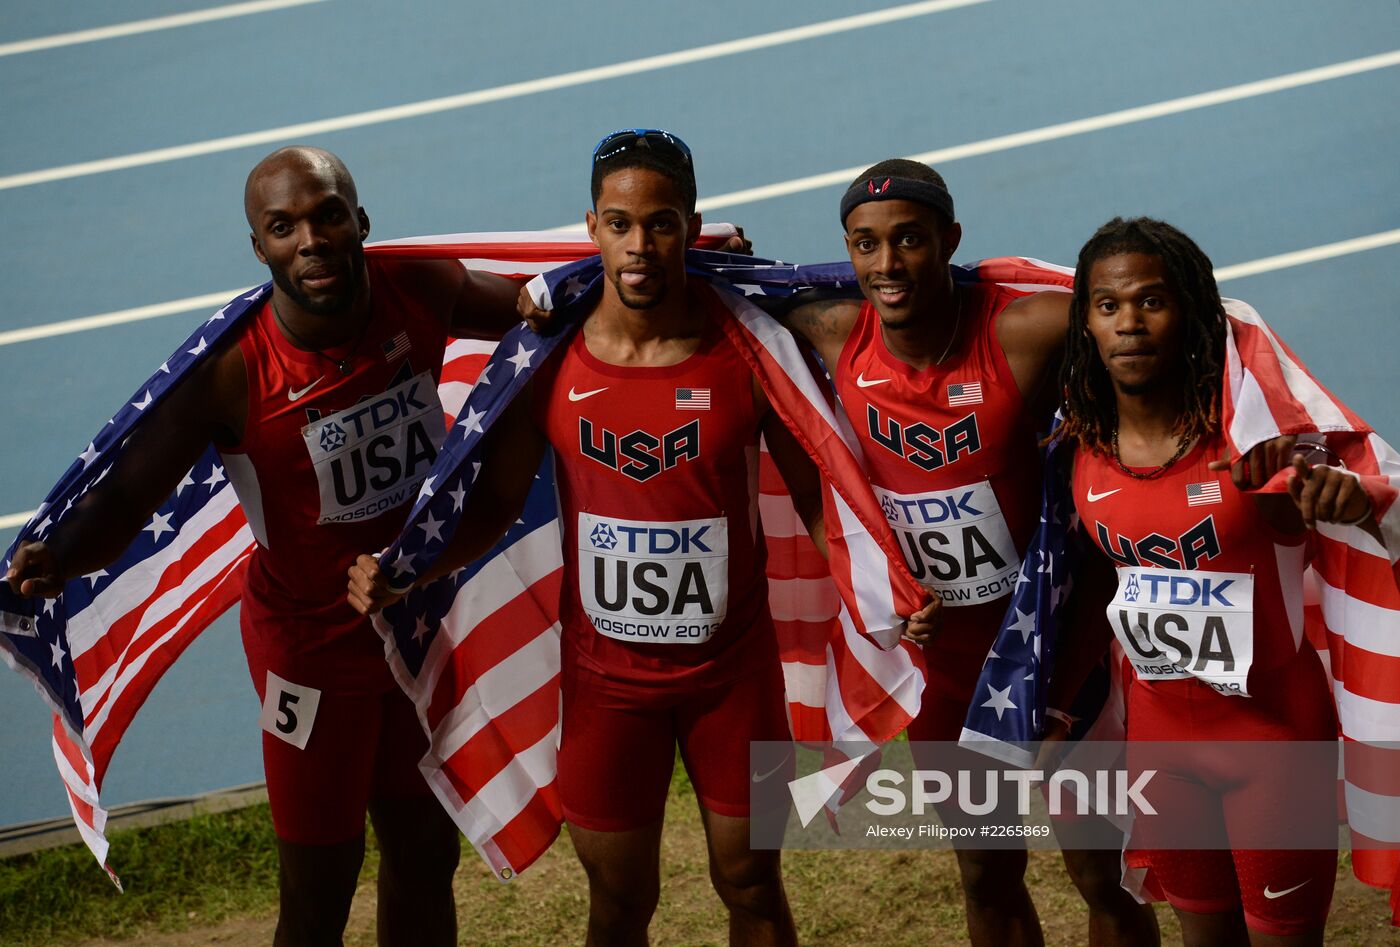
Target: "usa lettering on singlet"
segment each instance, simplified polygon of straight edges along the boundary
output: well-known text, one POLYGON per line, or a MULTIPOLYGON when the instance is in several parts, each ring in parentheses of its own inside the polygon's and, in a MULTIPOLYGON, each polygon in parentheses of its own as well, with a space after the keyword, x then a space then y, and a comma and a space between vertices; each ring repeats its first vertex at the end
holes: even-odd
POLYGON ((316 476, 321 501, 317 525, 367 520, 412 500, 424 481, 445 438, 442 407, 432 375, 426 371, 351 407, 309 423, 300 430, 316 476))
POLYGON ((1006 595, 1014 587, 1020 564, 1019 554, 990 482, 985 480, 971 485, 914 494, 899 494, 874 485, 874 491, 889 522, 899 540, 907 564, 915 579, 949 605, 972 605, 993 601, 1006 595))
POLYGON ((1140 679, 1151 681, 1197 678, 1225 695, 1248 696, 1247 679, 1254 657, 1254 577, 1247 573, 1172 570, 1152 567, 1131 566, 1118 568, 1118 590, 1106 612, 1113 630, 1140 679))
POLYGON ((726 517, 657 522, 625 519, 580 511, 578 517, 579 587, 583 608, 594 628, 606 637, 633 642, 697 644, 707 641, 723 623, 728 611, 728 538, 726 517))
POLYGON ((1021 499, 1035 494, 1039 475, 1034 433, 1029 427, 1016 383, 996 335, 996 315, 1023 293, 993 288, 969 289, 966 341, 948 362, 917 371, 893 358, 884 342, 878 313, 866 302, 842 352, 835 377, 843 407, 858 427, 870 479, 912 575, 948 607, 971 607, 1004 600, 1015 586, 1021 548, 1033 530, 1033 503, 1021 499))

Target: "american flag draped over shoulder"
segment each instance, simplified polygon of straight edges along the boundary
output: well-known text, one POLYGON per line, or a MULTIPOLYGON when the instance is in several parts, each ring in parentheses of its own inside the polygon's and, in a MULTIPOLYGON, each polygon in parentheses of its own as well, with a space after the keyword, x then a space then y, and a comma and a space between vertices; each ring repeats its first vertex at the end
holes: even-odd
MULTIPOLYGON (((104 569, 69 581, 56 600, 22 599, 0 582, 0 658, 30 680, 53 711, 54 758, 80 834, 105 868, 108 847, 100 788, 121 737, 162 674, 204 628, 241 597, 244 564, 256 545, 215 450, 205 453, 120 557, 104 569)), ((7 569, 20 542, 42 540, 64 523, 76 501, 108 473, 132 430, 166 394, 266 300, 270 283, 235 298, 198 326, 104 425, 45 498, 33 518, 20 531, 4 557, 7 569)), ((386 256, 459 256, 468 267, 526 278, 596 251, 576 233, 533 233, 456 235, 372 246, 368 253, 386 256)), ((445 409, 455 414, 491 349, 481 342, 452 341, 445 356, 440 392, 445 409)), ((714 246, 734 230, 718 224, 702 240, 714 246)))
MULTIPOLYGON (((557 596, 561 554, 547 465, 533 488, 525 514, 504 541, 510 549, 414 592, 376 619, 401 685, 418 706, 432 745, 424 768, 437 794, 468 838, 502 879, 513 877, 547 849, 562 821, 554 781, 558 726, 559 632, 552 605, 539 595, 530 607, 521 606, 523 590, 543 583, 557 596), (507 619, 498 619, 506 600, 513 611, 507 619)), ((906 571, 860 466, 854 438, 831 408, 790 335, 741 295, 760 292, 758 278, 777 292, 826 276, 745 258, 692 255, 691 273, 706 279, 729 315, 720 324, 768 393, 771 404, 823 471, 830 565, 843 606, 838 619, 821 627, 822 641, 803 640, 805 650, 819 650, 832 673, 821 682, 822 714, 793 713, 795 737, 814 741, 834 734, 883 743, 901 730, 917 711, 925 676, 918 651, 898 641, 901 618, 917 608, 923 595, 906 571), (739 271, 745 284, 738 292, 724 286, 739 271)), ((484 433, 591 306, 601 272, 595 260, 546 274, 533 288, 541 305, 558 309, 563 328, 543 338, 521 327, 504 338, 468 399, 400 538, 380 559, 397 584, 409 584, 450 541, 480 465, 478 449, 484 433)), ((775 560, 791 549, 790 524, 777 526, 775 560)), ((783 646, 788 663, 795 649, 783 646)))
MULTIPOLYGON (((1362 881, 1391 891, 1392 922, 1400 925, 1400 566, 1400 503, 1400 456, 1316 380, 1247 303, 1224 298, 1229 327, 1223 424, 1233 459, 1258 444, 1282 434, 1319 434, 1371 496, 1383 543, 1359 528, 1321 524, 1311 538, 1313 562, 1305 577, 1307 633, 1329 669, 1345 752, 1345 803, 1352 836, 1354 874, 1362 881)), ((1001 693, 1008 706, 998 713, 972 702, 963 736, 964 745, 1024 766, 1031 762, 1023 744, 1039 734, 1059 617, 1053 606, 1067 595, 1068 571, 1041 568, 1028 554, 1011 608, 978 685, 978 696, 1001 693), (1033 619, 1034 634, 1024 640, 1017 626, 1031 604, 1041 605, 1033 619)), ((1066 486, 1055 477, 1056 465, 1047 465, 1042 525, 1032 545, 1065 544, 1058 530, 1072 528, 1073 506, 1066 486)), ((1287 471, 1282 471, 1263 490, 1275 492, 1286 490, 1287 471)))
MULTIPOLYGON (((32 681, 54 711, 54 755, 79 831, 106 868, 105 813, 98 792, 121 736, 163 673, 198 633, 241 596, 242 569, 255 543, 214 450, 208 451, 119 559, 104 570, 70 581, 56 601, 19 598, 0 583, 0 657, 32 681)), ((424 760, 431 780, 441 796, 466 800, 458 821, 499 827, 472 838, 503 878, 536 857, 558 829, 557 804, 537 788, 550 782, 557 728, 557 594, 560 554, 551 484, 544 470, 525 512, 494 554, 453 577, 462 594, 431 590, 423 615, 446 616, 442 628, 415 621, 387 646, 396 673, 412 695, 431 695, 418 704, 443 760, 424 760), (452 628, 473 628, 470 648, 452 640, 452 628)), ((43 538, 110 468, 135 424, 267 298, 269 283, 232 301, 199 327, 123 406, 56 485, 6 554, 6 568, 20 542, 43 538)), ((860 721, 870 736, 893 736, 916 710, 923 676, 917 656, 901 648, 882 652, 857 631, 869 615, 860 611, 832 641, 845 690, 832 681, 831 696, 851 702, 837 719, 860 721)), ((459 259, 469 268, 526 278, 596 252, 574 232, 451 235, 395 241, 368 247, 368 253, 385 257, 459 259)), ((446 350, 439 394, 453 430, 470 433, 485 419, 463 407, 471 391, 514 380, 524 360, 518 344, 500 350, 484 384, 475 385, 495 346, 470 340, 453 340, 446 350)), ((809 279, 822 286, 853 285, 849 266, 798 268, 749 258, 702 252, 703 266, 724 269, 745 293, 787 294, 809 279)), ((407 533, 427 536, 442 527, 423 501, 407 533)), ((770 370, 792 358, 778 339, 754 356, 770 370)), ((700 246, 715 246, 735 231, 726 225, 706 226, 700 246)), ((572 271, 553 284, 558 294, 583 290, 572 271)), ((430 480, 424 493, 453 497, 451 484, 430 480)), ((798 731, 817 734, 811 723, 827 716, 800 715, 798 731)), ((784 573, 780 548, 771 567, 784 573)), ((804 580, 788 578, 788 590, 804 580)))
MULTIPOLYGON (((1306 584, 1305 619, 1307 633, 1329 670, 1344 744, 1345 808, 1351 833, 1353 871, 1360 881, 1391 890, 1392 923, 1400 926, 1400 564, 1400 456, 1363 421, 1320 384, 1247 303, 1225 299, 1231 330, 1227 354, 1224 426, 1234 456, 1278 434, 1319 434, 1369 494, 1380 530, 1381 542, 1360 528, 1321 524, 1312 537, 1313 561, 1306 584)), ((1279 474, 1264 490, 1286 490, 1286 473, 1279 474)))

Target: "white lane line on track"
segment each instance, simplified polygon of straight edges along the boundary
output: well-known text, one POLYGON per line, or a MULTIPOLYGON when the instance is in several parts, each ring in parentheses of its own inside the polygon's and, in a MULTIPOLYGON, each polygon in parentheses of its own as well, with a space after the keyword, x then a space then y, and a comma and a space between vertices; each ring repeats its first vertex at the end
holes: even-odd
POLYGON ((224 6, 64 33, 0 44, 0 57, 8 56, 128 36, 278 10, 307 4, 325 2, 325 0, 255 0, 224 6))
POLYGON ((18 513, 0 516, 0 530, 21 527, 27 523, 38 510, 32 510, 18 513))
MULTIPOLYGON (((907 156, 914 160, 932 165, 1033 145, 1237 101, 1400 65, 1400 49, 1389 52, 1132 108, 907 156)), ((703 211, 725 208, 836 185, 846 185, 867 166, 863 165, 705 198, 697 202, 697 209, 703 211)))
POLYGON ((928 0, 704 46, 490 88, 287 126, 0 177, 0 190, 15 188, 280 142, 285 142, 345 130, 438 113, 729 56, 984 3, 991 0, 928 0))
POLYGON ((0 332, 0 346, 8 345, 61 335, 183 313, 202 308, 214 310, 247 289, 243 288, 194 296, 162 303, 148 305, 96 315, 0 332))
POLYGON ((1247 277, 1400 243, 1400 228, 1388 231, 1259 259, 1216 269, 1215 274, 1218 282, 1247 277))
MULTIPOLYGON (((1400 229, 1393 230, 1272 256, 1216 269, 1215 274, 1219 282, 1285 269, 1314 262, 1400 243, 1400 229)), ((165 315, 218 305, 233 297, 239 290, 223 294, 211 294, 215 300, 211 303, 208 295, 142 308, 147 311, 163 307, 167 310, 156 315, 165 315)), ((0 530, 22 527, 33 516, 36 510, 0 515, 0 530)), ((140 318, 151 318, 147 315, 140 318)))

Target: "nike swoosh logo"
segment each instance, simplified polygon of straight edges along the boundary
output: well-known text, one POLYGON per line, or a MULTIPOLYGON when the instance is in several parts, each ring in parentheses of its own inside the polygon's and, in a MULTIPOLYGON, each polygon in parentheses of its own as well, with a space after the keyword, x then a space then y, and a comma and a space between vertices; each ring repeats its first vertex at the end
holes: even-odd
POLYGON ((1297 890, 1307 884, 1309 880, 1305 880, 1304 882, 1284 890, 1276 892, 1271 891, 1267 885, 1266 886, 1263 893, 1267 899, 1276 899, 1297 890))
POLYGON ((580 401, 607 390, 606 385, 605 387, 589 391, 581 392, 577 392, 572 386, 568 393, 568 397, 569 401, 574 402, 580 401))
POLYGON ((1122 488, 1119 488, 1101 493, 1096 494, 1091 486, 1087 493, 1087 498, 1089 502, 1096 502, 1120 492, 1122 488))
POLYGON ((771 776, 784 766, 788 761, 786 757, 778 763, 778 764, 768 771, 760 775, 756 772, 752 774, 751 778, 753 783, 759 783, 771 776))
POLYGON ((891 379, 887 378, 866 380, 862 372, 858 376, 856 383, 859 388, 867 388, 889 382, 891 379))
POLYGON ((322 380, 324 379, 324 375, 299 390, 288 390, 287 394, 288 400, 294 402, 304 396, 322 380))

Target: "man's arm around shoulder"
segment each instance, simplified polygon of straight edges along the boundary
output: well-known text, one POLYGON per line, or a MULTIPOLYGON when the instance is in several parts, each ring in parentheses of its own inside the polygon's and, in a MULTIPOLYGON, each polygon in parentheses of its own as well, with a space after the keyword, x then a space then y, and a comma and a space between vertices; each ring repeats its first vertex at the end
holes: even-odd
POLYGON ((102 569, 118 557, 211 443, 234 444, 241 440, 247 412, 248 390, 243 355, 237 344, 231 344, 212 355, 181 382, 138 424, 111 471, 80 500, 61 526, 55 528, 45 541, 22 543, 5 578, 17 594, 53 597, 60 593, 65 580, 102 569))
MULTIPOLYGON (((819 355, 829 372, 834 372, 842 350, 858 318, 861 306, 861 301, 843 298, 817 298, 799 302, 791 308, 774 314, 775 318, 796 336, 805 340, 819 355)), ((798 299, 803 300, 806 294, 799 294, 798 299)))

